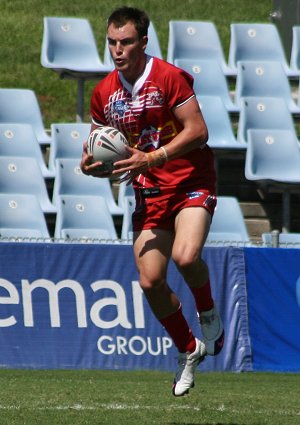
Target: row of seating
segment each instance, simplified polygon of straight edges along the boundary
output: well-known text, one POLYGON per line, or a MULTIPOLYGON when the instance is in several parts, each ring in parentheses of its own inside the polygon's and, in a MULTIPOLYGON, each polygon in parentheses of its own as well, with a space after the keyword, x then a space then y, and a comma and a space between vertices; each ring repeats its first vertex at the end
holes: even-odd
POLYGON ((216 60, 195 59, 179 59, 175 60, 175 65, 185 70, 194 77, 194 89, 197 96, 220 96, 228 112, 232 114, 238 114, 241 109, 244 97, 278 97, 285 100, 291 113, 297 115, 300 113, 300 84, 295 90, 292 86, 280 62, 263 60, 257 61, 240 61, 237 65, 237 73, 235 85, 230 87, 226 78, 222 71, 220 66, 216 60))
MULTIPOLYGON (((112 217, 109 213, 105 199, 100 196, 77 196, 67 195, 61 197, 59 211, 57 215, 54 238, 50 236, 46 220, 36 196, 29 194, 25 195, 13 194, 0 194, 0 207, 1 211, 0 222, 0 241, 17 241, 42 242, 61 241, 109 243, 120 243, 116 231, 112 217)), ((243 245, 252 246, 237 199, 232 197, 219 197, 213 223, 207 239, 206 246, 243 245)), ((262 234, 262 247, 300 248, 300 233, 282 233, 276 232, 262 234)), ((134 208, 135 201, 133 196, 129 195, 124 198, 125 211, 120 239, 124 242, 132 242, 131 214, 134 208)))
MULTIPOLYGON (((231 23, 231 35, 228 61, 226 61, 223 49, 217 29, 213 22, 199 21, 169 21, 169 32, 167 61, 192 71, 201 88, 200 93, 205 94, 206 80, 212 71, 215 76, 212 80, 208 78, 210 88, 216 85, 215 90, 226 95, 226 105, 231 112, 239 109, 239 96, 234 104, 229 97, 226 77, 235 77, 246 74, 240 71, 239 62, 250 61, 260 62, 265 61, 272 61, 281 65, 277 74, 283 80, 282 84, 288 96, 290 91, 287 81, 281 76, 299 78, 300 74, 300 56, 299 52, 300 26, 294 26, 293 31, 293 45, 290 63, 287 62, 282 43, 276 25, 268 23, 231 23)), ((113 63, 110 57, 107 41, 105 42, 104 59, 100 57, 94 35, 89 20, 81 18, 55 17, 44 17, 44 27, 41 50, 41 63, 43 67, 54 70, 61 76, 78 79, 78 88, 77 119, 82 121, 84 114, 83 108, 84 88, 84 81, 89 78, 101 78, 113 69, 113 63)), ((149 40, 146 52, 152 55, 162 58, 162 53, 159 40, 152 21, 149 30, 149 40)), ((264 79, 269 80, 269 71, 263 63, 256 65, 260 70, 258 75, 265 75, 264 79)), ((299 105, 290 102, 293 111, 299 112, 299 105)))
POLYGON ((120 206, 116 202, 114 197, 112 187, 109 178, 96 179, 90 176, 84 175, 80 168, 78 159, 68 158, 62 158, 57 161, 57 171, 54 180, 53 187, 48 189, 47 183, 41 172, 39 165, 35 158, 31 157, 13 156, 0 156, 0 194, 6 193, 33 194, 38 198, 42 211, 47 214, 56 213, 60 197, 69 194, 81 196, 84 195, 95 195, 104 197, 106 201, 109 211, 112 216, 119 216, 123 215, 123 199, 121 200, 122 192, 119 193, 120 206))
POLYGON ((193 21, 169 21, 169 32, 167 60, 172 63, 177 59, 197 58, 208 59, 216 58, 219 62, 225 75, 230 76, 237 76, 238 62, 247 60, 256 61, 266 60, 280 62, 282 65, 286 74, 291 77, 299 76, 300 72, 300 60, 299 56, 300 48, 300 26, 293 26, 293 43, 290 61, 288 62, 284 51, 281 38, 276 26, 270 23, 232 23, 230 26, 230 39, 228 61, 226 61, 224 53, 216 27, 213 22, 193 21))
MULTIPOLYGON (((0 222, 0 237, 1 241, 14 240, 57 240, 98 241, 115 242, 120 239, 117 234, 113 218, 109 210, 106 199, 102 196, 97 194, 92 195, 62 194, 57 200, 57 208, 54 234, 52 239, 47 226, 47 222, 37 196, 32 194, 22 194, 18 192, 0 193, 0 207, 1 211, 0 222)), ((250 239, 238 201, 233 197, 219 197, 213 221, 207 240, 207 245, 243 245, 251 244, 250 239)), ((133 194, 123 197, 124 211, 121 233, 121 240, 132 241, 132 230, 131 217, 135 204, 135 200, 133 194)))
MULTIPOLYGON (((237 74, 237 65, 240 60, 273 60, 281 63, 288 76, 300 76, 300 61, 299 54, 300 26, 293 26, 293 44, 291 57, 288 63, 277 27, 271 23, 233 23, 229 26, 231 31, 228 61, 226 61, 224 51, 220 39, 217 28, 213 22, 197 20, 192 21, 180 20, 170 20, 169 25, 169 34, 167 50, 167 61, 174 64, 177 59, 216 59, 220 64, 224 74, 229 76, 237 74)), ((104 61, 100 57, 92 28, 89 19, 65 17, 44 17, 44 28, 41 53, 41 62, 44 67, 53 69, 60 73, 80 72, 85 76, 93 73, 99 75, 111 70, 113 66, 106 41, 104 52, 104 61)), ((153 22, 150 22, 147 52, 152 55, 162 58, 162 52, 159 39, 153 22)))

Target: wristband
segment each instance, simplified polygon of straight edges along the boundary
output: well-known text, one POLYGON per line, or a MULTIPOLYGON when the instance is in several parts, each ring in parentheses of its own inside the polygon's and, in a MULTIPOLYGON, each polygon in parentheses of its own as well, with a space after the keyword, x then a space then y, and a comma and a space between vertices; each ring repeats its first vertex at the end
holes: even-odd
POLYGON ((164 147, 160 147, 158 150, 151 152, 147 153, 148 168, 159 166, 163 164, 168 161, 168 156, 165 148, 164 147))

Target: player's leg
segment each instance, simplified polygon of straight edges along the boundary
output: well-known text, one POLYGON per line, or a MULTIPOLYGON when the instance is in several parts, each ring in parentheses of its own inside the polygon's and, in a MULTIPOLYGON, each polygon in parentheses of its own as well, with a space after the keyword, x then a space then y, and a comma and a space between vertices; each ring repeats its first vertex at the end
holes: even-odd
POLYGON ((175 294, 169 286, 166 279, 168 262, 169 262, 172 246, 174 236, 172 232, 164 230, 154 229, 134 233, 134 249, 135 259, 139 274, 139 279, 140 285, 151 308, 155 316, 164 326, 172 338, 179 351, 185 351, 190 344, 194 348, 194 339, 186 322, 182 314, 180 302, 175 294))
POLYGON ((216 355, 221 351, 224 341, 224 334, 223 325, 212 297, 208 268, 206 264, 201 258, 202 250, 208 233, 211 220, 211 215, 205 208, 199 207, 183 208, 177 215, 175 223, 175 238, 173 246, 172 257, 178 269, 189 286, 194 296, 201 326, 207 353, 211 355, 216 355))
POLYGON ((134 251, 136 264, 140 275, 140 284, 154 314, 170 335, 179 352, 179 365, 175 380, 175 384, 173 388, 173 394, 177 396, 181 396, 187 393, 189 389, 194 385, 193 380, 194 374, 189 372, 186 367, 187 362, 188 369, 194 369, 204 357, 205 353, 205 347, 203 343, 195 338, 190 329, 183 315, 181 305, 176 295, 170 288, 166 279, 168 262, 171 254, 174 237, 173 232, 157 229, 153 230, 144 230, 140 232, 135 232, 134 245, 134 251), (191 355, 187 360, 187 353, 191 355))

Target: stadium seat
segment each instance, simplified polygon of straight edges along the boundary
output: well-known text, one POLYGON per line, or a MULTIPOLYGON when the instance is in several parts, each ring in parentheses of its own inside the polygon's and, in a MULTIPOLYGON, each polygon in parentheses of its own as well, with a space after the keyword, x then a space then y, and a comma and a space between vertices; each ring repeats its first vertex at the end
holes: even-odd
POLYGON ((52 123, 51 126, 52 143, 50 148, 49 157, 49 162, 48 166, 50 170, 55 172, 56 163, 56 159, 65 158, 70 158, 77 159, 79 163, 82 155, 83 145, 84 141, 87 140, 88 136, 90 132, 91 125, 88 123, 77 123, 52 123))
POLYGON ((54 177, 54 173, 49 170, 45 162, 40 144, 39 144, 32 126, 28 124, 6 123, 0 123, 0 156, 17 156, 25 158, 28 157, 34 157, 39 164, 42 174, 44 178, 50 178, 54 177))
POLYGON ((237 67, 237 74, 235 95, 235 103, 240 106, 242 97, 280 97, 286 101, 291 113, 300 113, 300 107, 295 102, 293 98, 290 83, 281 63, 277 61, 239 61, 237 67))
POLYGON ((286 101, 282 98, 264 97, 247 97, 242 99, 237 132, 237 138, 240 143, 247 143, 247 129, 273 129, 290 130, 295 132, 295 127, 292 115, 288 108, 286 101))
POLYGON ((7 240, 23 238, 30 239, 50 238, 45 218, 40 206, 39 202, 36 196, 32 195, 10 194, 4 194, 0 193, 0 238, 7 240))
POLYGON ((237 198, 233 197, 219 196, 217 200, 217 204, 205 246, 210 246, 217 245, 221 246, 225 244, 236 245, 242 244, 247 245, 251 244, 250 239, 245 223, 242 211, 237 198))
POLYGON ((258 130, 248 129, 248 147, 246 152, 245 171, 245 176, 248 180, 255 181, 267 191, 277 192, 281 192, 283 197, 282 204, 282 231, 289 231, 290 227, 290 194, 294 192, 299 193, 300 187, 300 150, 299 143, 294 131, 286 130, 278 130, 272 129, 258 130))
POLYGON ((0 88, 0 123, 20 123, 32 125, 39 143, 43 145, 47 145, 51 144, 51 138, 45 130, 42 115, 38 101, 34 91, 26 89, 6 88, 0 88))
POLYGON ((287 76, 291 77, 295 76, 295 72, 290 67, 287 61, 283 46, 277 27, 271 23, 232 23, 230 26, 231 32, 229 50, 228 64, 237 74, 237 62, 249 60, 256 61, 260 60, 269 61, 277 61, 281 63, 287 76))
POLYGON ((262 236, 262 242, 264 247, 285 248, 300 248, 300 233, 292 233, 288 232, 288 233, 273 232, 271 233, 263 233, 262 236))
POLYGON ((110 70, 100 59, 95 39, 90 23, 87 19, 80 18, 60 17, 44 17, 43 22, 43 35, 41 51, 41 63, 43 67, 49 68, 58 73, 60 77, 76 79, 78 83, 77 121, 83 121, 84 109, 84 83, 86 79, 90 79, 104 77, 110 70))
POLYGON ((59 199, 54 235, 56 239, 84 239, 116 240, 117 236, 113 220, 105 200, 102 196, 93 196, 63 195, 59 199))
POLYGON ((109 210, 112 215, 123 215, 123 209, 116 204, 113 194, 110 182, 108 178, 96 178, 89 176, 83 174, 80 168, 78 159, 62 158, 57 160, 55 180, 54 178, 53 196, 52 201, 54 205, 57 205, 60 196, 68 195, 82 195, 101 196, 106 200, 109 210))
POLYGON ((198 101, 209 132, 209 136, 208 145, 215 150, 223 150, 232 153, 236 150, 238 151, 245 150, 247 146, 244 142, 240 143, 235 136, 229 114, 221 97, 215 96, 197 96, 198 101))
POLYGON ((125 199, 127 196, 134 196, 134 191, 132 185, 132 184, 127 185, 127 182, 125 181, 119 183, 118 192, 118 206, 123 209, 124 209, 124 205, 125 199))
POLYGON ((292 27, 292 44, 291 48, 290 65, 291 69, 295 74, 300 76, 300 26, 296 25, 292 27))
POLYGON ((0 156, 0 193, 4 194, 29 194, 36 195, 40 203, 43 213, 55 213, 57 208, 50 202, 46 184, 37 161, 35 158, 31 158, 0 156))
POLYGON ((121 239, 123 240, 127 240, 132 241, 133 237, 132 224, 132 213, 134 212, 135 206, 135 197, 133 196, 126 196, 124 199, 124 211, 122 227, 121 234, 121 239))
POLYGON ((240 108, 236 105, 235 105, 231 98, 226 78, 217 60, 196 59, 176 59, 174 62, 175 65, 186 71, 194 77, 194 89, 197 96, 220 96, 222 99, 228 111, 238 113, 240 108))
POLYGON ((230 68, 226 62, 223 49, 216 26, 213 22, 176 20, 170 20, 169 25, 168 50, 167 55, 167 61, 171 63, 175 64, 175 60, 182 59, 205 60, 217 60, 219 63, 225 76, 231 76, 236 74, 236 72, 230 68))
MULTIPOLYGON (((148 32, 148 42, 146 50, 146 53, 152 56, 159 57, 157 58, 163 59, 160 44, 156 30, 154 24, 150 21, 148 32)), ((110 68, 112 71, 114 68, 114 64, 110 54, 107 40, 106 38, 104 53, 104 64, 110 68)))

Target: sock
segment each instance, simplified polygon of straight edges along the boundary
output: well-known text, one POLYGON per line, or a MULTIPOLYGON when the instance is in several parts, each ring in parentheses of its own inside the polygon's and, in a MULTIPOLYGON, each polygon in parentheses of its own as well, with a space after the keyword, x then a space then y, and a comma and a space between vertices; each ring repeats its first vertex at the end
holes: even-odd
POLYGON ((164 318, 159 320, 166 330, 172 339, 179 352, 185 353, 187 351, 191 353, 195 351, 196 347, 196 343, 195 338, 192 333, 183 315, 181 304, 179 309, 174 313, 164 318))
POLYGON ((197 310, 199 314, 204 311, 208 311, 212 309, 214 306, 214 302, 212 297, 211 292, 210 280, 208 280, 206 284, 203 286, 199 288, 193 287, 190 288, 195 300, 196 304, 197 310))

